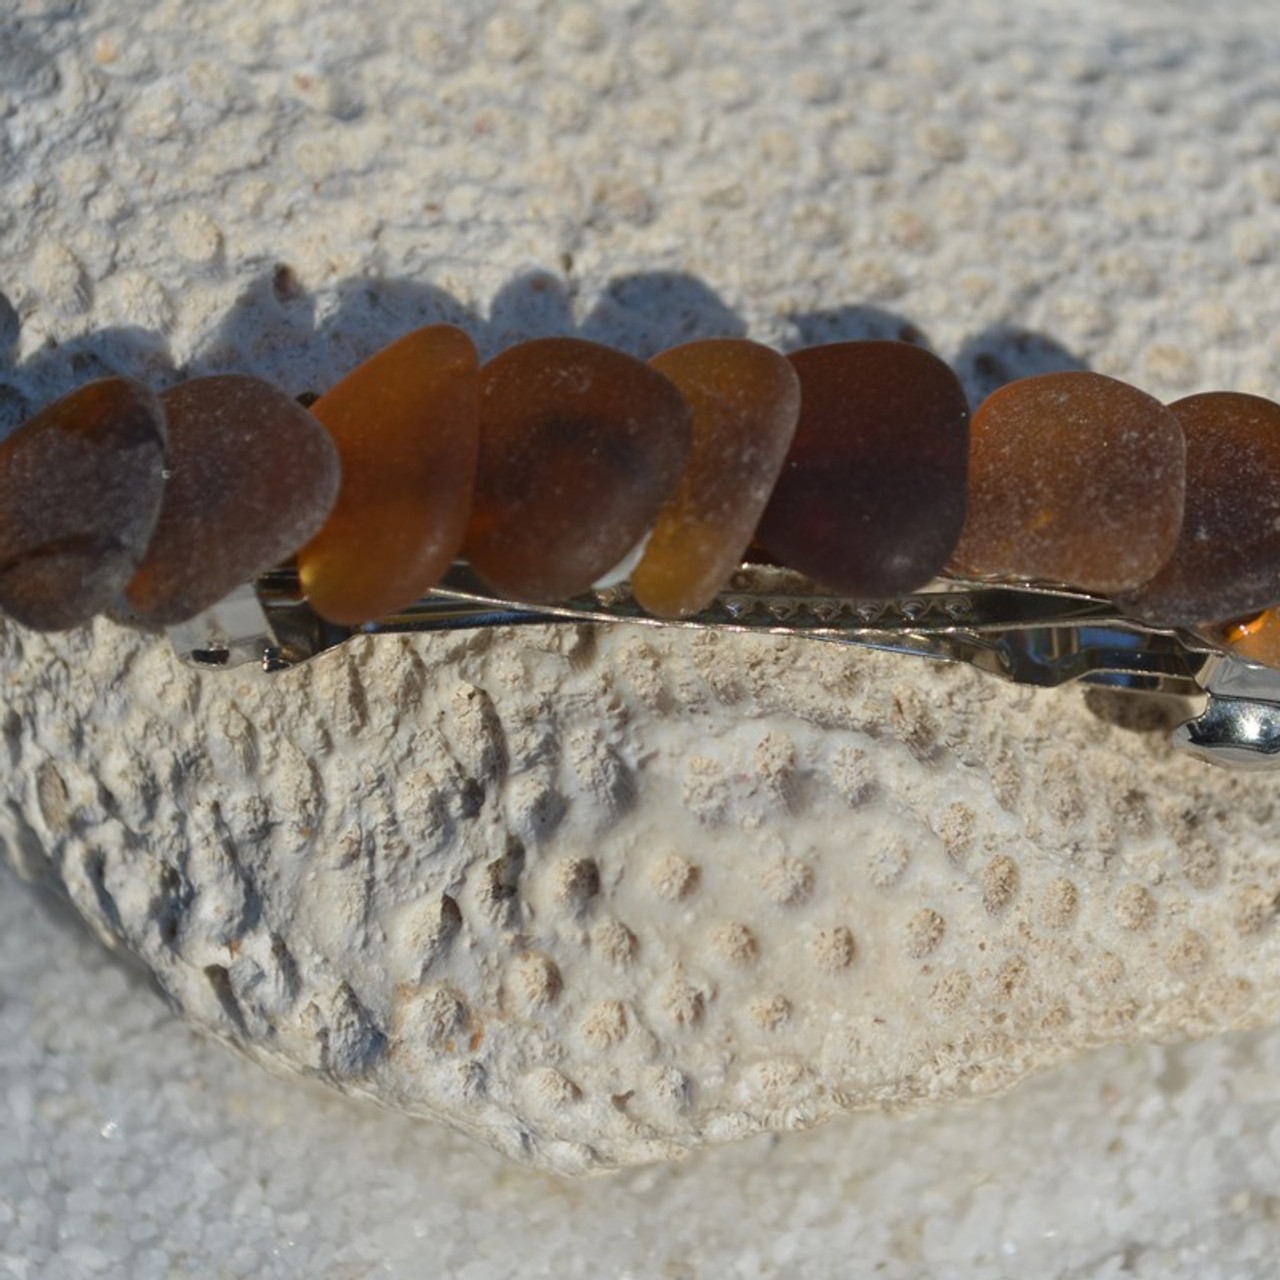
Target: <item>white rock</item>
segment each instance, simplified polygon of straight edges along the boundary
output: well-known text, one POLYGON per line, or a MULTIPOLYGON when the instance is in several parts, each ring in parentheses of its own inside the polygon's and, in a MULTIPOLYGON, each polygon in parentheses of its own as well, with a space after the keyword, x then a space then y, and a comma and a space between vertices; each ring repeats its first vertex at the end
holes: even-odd
POLYGON ((268 1065, 455 1125, 518 1158, 566 1173, 658 1160, 768 1128, 801 1129, 847 1109, 918 1104, 991 1092, 1097 1042, 1206 1033, 1274 1020, 1280 1000, 1276 914, 1280 891, 1273 780, 1221 773, 1169 753, 1159 710, 1145 729, 1119 728, 1070 691, 1031 694, 963 669, 809 643, 622 627, 550 629, 361 640, 287 673, 197 673, 180 666, 166 647, 104 624, 59 638, 0 631, 7 753, 0 844, 23 875, 57 879, 102 939, 138 954, 189 1018, 268 1065))

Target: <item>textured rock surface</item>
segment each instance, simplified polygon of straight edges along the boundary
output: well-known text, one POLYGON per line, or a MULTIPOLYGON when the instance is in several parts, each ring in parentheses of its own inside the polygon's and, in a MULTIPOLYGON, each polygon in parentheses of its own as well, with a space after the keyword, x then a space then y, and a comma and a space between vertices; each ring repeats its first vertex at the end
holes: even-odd
POLYGON ((1280 1037, 1262 1032, 1174 1046, 1125 1046, 1096 1052, 981 1105, 934 1108, 911 1117, 868 1114, 783 1138, 770 1134, 694 1154, 687 1161, 572 1182, 513 1164, 444 1126, 409 1122, 292 1079, 277 1079, 178 1025, 142 980, 107 962, 79 922, 60 920, 0 870, 0 1072, 6 1084, 0 1155, 0 1257, 18 1276, 78 1280, 95 1273, 161 1280, 204 1263, 233 1280, 361 1279, 368 1274, 422 1280, 425 1253, 440 1277, 597 1276, 606 1257, 612 1272, 659 1278, 743 1275, 1023 1276, 1266 1277, 1274 1255, 1275 1119, 1280 1093, 1280 1037))
POLYGON ((363 641, 286 675, 198 674, 104 622, 94 634, 47 639, 9 627, 3 634, 10 805, 1 830, 6 854, 29 876, 55 872, 100 936, 138 953, 189 1016, 263 1060, 470 1130, 509 1154, 566 1172, 657 1159, 768 1127, 807 1127, 843 1109, 988 1093, 1087 1044, 1252 1025, 1276 1016, 1280 855, 1273 850, 1274 780, 1234 779, 1170 757, 1158 723, 1141 732, 1112 726, 1069 693, 1033 695, 958 669, 788 642, 618 628, 363 641))
MULTIPOLYGON (((488 356, 519 338, 573 331, 647 355, 690 337, 740 333, 780 345, 918 333, 961 372, 972 403, 1011 377, 1082 364, 1136 383, 1165 401, 1217 385, 1274 396, 1280 328, 1277 34, 1271 0, 1209 6, 1170 0, 1105 12, 1094 3, 814 5, 802 15, 749 0, 539 4, 229 0, 206 5, 23 2, 1 41, 0 431, 89 377, 118 370, 167 387, 178 370, 258 372, 293 392, 323 391, 363 356, 422 322, 462 321, 488 356)), ((1145 1274, 1265 1274, 1274 1253, 1276 1035, 1101 1055, 981 1108, 940 1110, 910 1126, 870 1116, 799 1140, 706 1153, 686 1169, 564 1192, 463 1154, 446 1135, 279 1091, 161 1020, 158 1006, 74 952, 84 978, 32 969, 34 912, 11 910, 5 944, 5 1135, 0 1225, 28 1274, 82 1276, 100 1240, 110 1268, 139 1277, 203 1265, 237 1276, 287 1275, 281 1241, 358 1274, 378 1265, 417 1278, 425 1236, 454 1273, 476 1274, 482 1257, 537 1258, 564 1275, 561 1232, 577 1232, 579 1274, 617 1247, 639 1274, 843 1273, 852 1258, 884 1274, 1145 1274), (398 1175, 426 1151, 455 1177, 398 1175)), ((1025 798, 978 813, 995 838, 1022 832, 1010 857, 1078 884, 1083 922, 1099 881, 1063 867, 1054 787, 1041 787, 1059 755, 1070 763, 1094 825, 1116 821, 1114 770, 1127 771, 1161 817, 1157 835, 1118 840, 1106 886, 1136 852, 1168 913, 1159 933, 1067 931, 1059 960, 1040 961, 1044 981, 1088 992, 1080 959, 1119 953, 1129 976, 1166 972, 1161 943, 1181 911, 1211 944, 1205 976, 1137 998, 1198 1032, 1209 975, 1242 972, 1256 987, 1244 1019, 1266 1016, 1271 935, 1235 932, 1234 893, 1262 879, 1277 821, 1261 784, 1153 763, 1147 738, 1108 730, 1067 693, 1036 698, 965 680, 934 704, 936 672, 860 658, 876 698, 930 711, 946 739, 1006 744, 1025 798), (1180 812, 1224 858, 1217 883, 1195 889, 1181 861, 1198 843, 1166 825, 1180 812)), ((180 745, 134 763, 109 714, 87 748, 55 711, 88 694, 76 640, 59 650, 28 643, 21 704, 47 713, 34 723, 8 715, 8 762, 48 754, 92 817, 130 794, 199 835, 210 831, 228 743, 195 700, 183 729, 215 745, 210 760, 180 745)), ((945 811, 984 768, 916 762, 899 743, 889 819, 945 811)), ((333 824, 361 833, 366 785, 353 745, 317 774, 333 824)), ((44 828, 31 777, 5 773, 9 846, 34 859, 44 828)), ((116 704, 131 717, 194 688, 148 655, 116 704)), ((1036 1060, 1068 1055, 1097 1035, 1088 1016, 1043 1032, 1036 1060)), ((82 896, 94 901, 91 846, 60 841, 82 896)), ((946 921, 938 955, 965 935, 950 899, 911 898, 946 921)), ((767 823, 733 843, 732 866, 762 854, 767 823)), ((917 1034, 941 1035, 922 1000, 917 1034)), ((983 1061, 945 1046, 938 1063, 983 1061)), ((201 975, 192 1004, 214 999, 201 975)), ((1147 918, 1140 891, 1126 919, 1147 918)))

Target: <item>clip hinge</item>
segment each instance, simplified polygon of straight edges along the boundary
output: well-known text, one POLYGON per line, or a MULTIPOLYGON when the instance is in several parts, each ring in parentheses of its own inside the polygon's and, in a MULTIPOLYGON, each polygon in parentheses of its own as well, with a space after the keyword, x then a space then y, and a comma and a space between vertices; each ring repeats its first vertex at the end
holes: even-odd
POLYGON ((1177 727, 1171 735, 1174 747, 1211 764, 1256 771, 1280 768, 1280 671, 1231 655, 1218 653, 1207 659, 1201 678, 1208 700, 1201 714, 1177 727))

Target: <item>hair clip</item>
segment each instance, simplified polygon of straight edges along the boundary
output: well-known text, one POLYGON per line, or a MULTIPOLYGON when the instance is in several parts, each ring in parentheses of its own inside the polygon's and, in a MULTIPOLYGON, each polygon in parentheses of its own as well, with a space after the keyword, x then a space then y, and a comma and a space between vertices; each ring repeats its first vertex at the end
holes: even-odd
POLYGON ((293 569, 277 569, 167 633, 177 656, 192 666, 214 668, 257 664, 265 673, 287 670, 361 635, 406 634, 498 626, 599 623, 763 633, 963 663, 1013 683, 1046 688, 1071 683, 1122 691, 1206 698, 1203 710, 1171 731, 1174 747, 1212 764, 1248 769, 1280 768, 1280 670, 1241 658, 1209 637, 1185 630, 1152 628, 1126 618, 1108 600, 1063 588, 939 579, 904 599, 866 602, 837 598, 775 566, 744 564, 707 608, 682 619, 658 619, 644 612, 624 584, 606 586, 551 606, 521 604, 492 595, 465 562, 458 562, 432 592, 393 615, 352 628, 327 622, 310 608, 293 569))
POLYGON ((564 337, 521 342, 483 365, 463 332, 440 324, 415 331, 371 358, 306 408, 261 379, 228 375, 192 379, 158 395, 123 377, 93 382, 46 409, 0 445, 0 607, 20 623, 49 629, 76 625, 101 612, 143 629, 166 629, 179 655, 204 667, 255 661, 269 672, 300 663, 357 634, 564 621, 754 631, 961 661, 1024 685, 1072 683, 1207 697, 1203 711, 1174 732, 1175 745, 1213 763, 1258 768, 1280 763, 1280 407, 1257 396, 1214 391, 1166 406, 1127 384, 1087 371, 1042 375, 1003 386, 972 414, 954 372, 922 347, 886 341, 838 342, 785 355, 737 338, 688 343, 645 362, 596 343, 564 337))

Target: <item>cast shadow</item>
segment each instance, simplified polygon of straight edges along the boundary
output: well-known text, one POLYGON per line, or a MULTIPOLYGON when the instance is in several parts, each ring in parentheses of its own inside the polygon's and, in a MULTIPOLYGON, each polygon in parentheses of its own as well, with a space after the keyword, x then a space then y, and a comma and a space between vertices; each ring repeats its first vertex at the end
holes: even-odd
MULTIPOLYGON (((115 326, 43 347, 18 364, 21 317, 10 301, 0 293, 0 439, 42 405, 85 381, 114 374, 133 377, 161 389, 184 377, 232 371, 266 378, 294 396, 323 393, 349 370, 413 328, 432 323, 455 324, 471 334, 483 360, 520 341, 546 336, 575 336, 605 343, 645 359, 671 346, 703 338, 746 336, 747 324, 706 282, 675 270, 631 273, 611 279, 582 317, 576 320, 578 288, 571 278, 546 269, 519 273, 497 290, 485 310, 469 306, 438 285, 403 277, 351 278, 319 294, 305 288, 289 263, 281 261, 249 281, 181 369, 174 364, 165 335, 134 326, 115 326)), ((950 361, 974 406, 1004 383, 1036 373, 1088 367, 1049 335, 998 325, 968 338, 950 361)), ((927 334, 908 315, 857 302, 787 316, 792 333, 781 345, 787 350, 833 342, 874 339, 904 341, 938 352, 927 334)))

